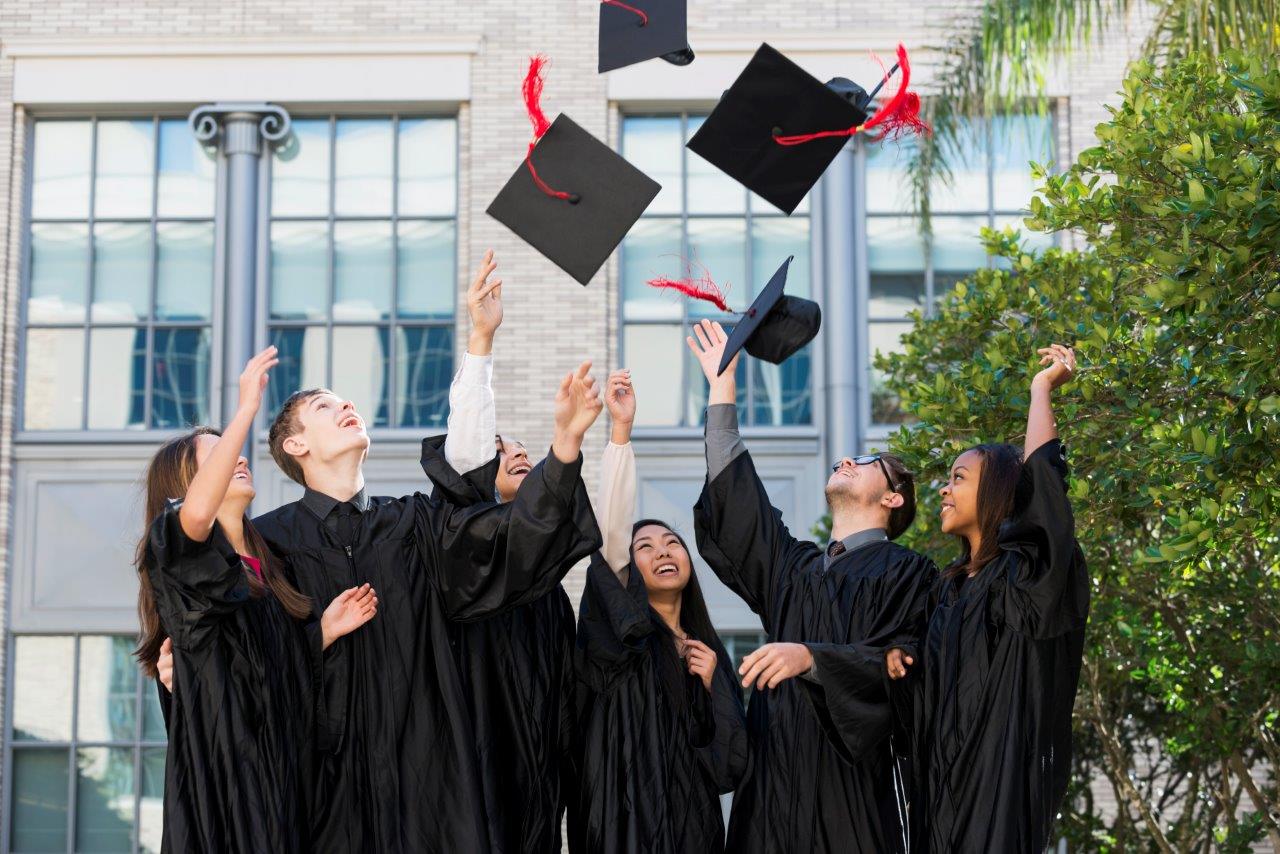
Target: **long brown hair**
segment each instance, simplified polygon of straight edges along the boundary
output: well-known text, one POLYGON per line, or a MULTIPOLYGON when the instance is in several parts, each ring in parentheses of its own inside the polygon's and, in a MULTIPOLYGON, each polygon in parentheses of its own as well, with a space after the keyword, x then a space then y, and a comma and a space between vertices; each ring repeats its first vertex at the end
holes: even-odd
MULTIPOLYGON (((221 436, 220 431, 210 427, 196 427, 185 434, 166 441, 157 451, 148 465, 145 477, 144 515, 145 527, 136 547, 134 561, 139 577, 138 612, 141 629, 139 645, 134 653, 147 676, 156 677, 156 663, 166 634, 160 620, 150 579, 149 536, 151 523, 163 513, 168 500, 185 495, 197 471, 196 440, 201 435, 221 436)), ((252 572, 245 573, 252 596, 273 595, 288 614, 296 619, 304 619, 311 615, 311 599, 299 592, 275 568, 265 541, 246 515, 243 528, 246 551, 261 563, 262 579, 252 572)))
POLYGON ((943 575, 948 579, 963 575, 975 574, 1000 555, 999 532, 1002 523, 1012 517, 1017 506, 1018 489, 1022 472, 1022 450, 1016 446, 1002 443, 979 444, 969 449, 981 456, 982 464, 976 496, 980 545, 977 555, 970 554, 969 540, 962 536, 957 536, 962 554, 944 570, 943 575))

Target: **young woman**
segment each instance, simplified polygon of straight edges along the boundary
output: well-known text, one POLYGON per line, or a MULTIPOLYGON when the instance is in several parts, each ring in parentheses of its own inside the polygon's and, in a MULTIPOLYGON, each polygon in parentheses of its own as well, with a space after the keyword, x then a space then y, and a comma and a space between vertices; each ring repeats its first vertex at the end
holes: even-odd
POLYGON ((570 803, 569 840, 571 852, 673 854, 724 850, 724 829, 719 796, 734 789, 747 769, 748 749, 741 693, 727 656, 711 624, 684 540, 666 523, 648 518, 633 524, 635 495, 634 457, 628 440, 636 404, 628 373, 621 370, 610 376, 605 398, 613 419, 613 435, 605 454, 602 496, 596 508, 606 545, 592 557, 580 610, 577 641, 579 770, 577 798, 570 803))
POLYGON ((312 851, 310 820, 313 783, 311 761, 322 649, 375 616, 377 598, 368 586, 346 590, 331 603, 319 621, 310 620, 310 603, 281 575, 245 514, 254 494, 252 475, 239 451, 248 438, 277 351, 272 346, 250 360, 240 378, 240 405, 224 434, 200 427, 165 443, 154 456, 146 474, 146 514, 153 521, 138 545, 139 611, 143 632, 137 655, 145 671, 155 677, 162 646, 172 643, 172 695, 164 795, 164 850, 188 852, 312 851))
POLYGON ((1071 758, 1071 714, 1079 676, 1089 597, 1089 582, 1066 492, 1066 464, 1051 408, 1052 392, 1070 379, 1076 367, 1073 350, 1055 345, 1038 351, 1045 366, 1033 379, 1024 453, 1005 444, 978 445, 957 457, 942 492, 941 528, 957 538, 962 554, 944 570, 932 596, 933 604, 918 650, 892 650, 886 658, 890 678, 912 677, 894 693, 911 704, 905 713, 912 721, 912 850, 928 852, 1043 852, 1049 842, 1052 822, 1066 791, 1071 758))

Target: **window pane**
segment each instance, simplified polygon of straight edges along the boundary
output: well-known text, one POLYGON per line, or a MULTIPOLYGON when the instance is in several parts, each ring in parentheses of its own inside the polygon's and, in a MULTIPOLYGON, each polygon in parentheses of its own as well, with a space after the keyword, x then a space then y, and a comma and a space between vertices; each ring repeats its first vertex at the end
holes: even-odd
MULTIPOLYGON (((13 737, 15 741, 69 741, 71 734, 72 692, 74 638, 67 636, 20 636, 15 639, 13 702, 13 737)), ((67 756, 63 753, 63 763, 65 767, 67 756)))
POLYGON ((328 312, 328 300, 327 223, 276 222, 271 225, 271 267, 270 314, 273 319, 324 319, 328 312))
POLYGON ((981 229, 988 224, 987 217, 934 217, 933 222, 933 264, 935 271, 944 274, 966 274, 987 265, 987 253, 981 241, 981 229))
MULTIPOLYGON (((686 152, 686 166, 688 179, 687 198, 687 211, 692 214, 703 213, 744 213, 746 208, 746 191, 743 186, 701 157, 691 152, 686 152)), ((705 116, 696 117, 690 116, 687 121, 687 142, 704 122, 705 116)))
POLYGON ((623 137, 622 154, 631 163, 661 185, 661 191, 647 209, 648 214, 680 214, 682 201, 681 168, 682 147, 679 117, 630 117, 623 120, 623 137))
POLYGON ((398 167, 399 171, 398 206, 400 215, 453 215, 456 208, 456 163, 457 159, 456 120, 449 119, 401 119, 399 123, 398 167))
POLYGON ((917 230, 916 220, 906 217, 872 217, 867 219, 868 266, 870 272, 868 310, 869 317, 903 318, 909 310, 924 305, 924 247, 917 230))
MULTIPOLYGON (((721 219, 692 219, 688 221, 688 236, 689 258, 696 276, 703 268, 726 295, 726 301, 733 310, 742 311, 750 304, 750 286, 746 269, 746 218, 721 219)), ((715 306, 702 300, 688 300, 688 306, 690 315, 701 316, 722 314, 715 306)))
POLYGON ((276 152, 272 162, 272 215, 277 216, 326 216, 329 211, 330 140, 328 119, 296 120, 292 122, 292 139, 286 147, 276 152))
POLYGON ((134 809, 134 768, 132 748, 111 748, 96 747, 78 749, 77 754, 76 851, 131 851, 132 835, 134 809))
POLYGON ((664 325, 630 325, 624 328, 623 365, 631 369, 633 382, 637 389, 644 389, 644 405, 637 408, 636 426, 673 426, 680 423, 681 392, 681 373, 685 348, 683 327, 675 324, 664 325))
POLYGON ((83 636, 80 641, 78 718, 77 725, 78 738, 82 741, 131 741, 135 738, 137 669, 130 656, 134 645, 131 638, 120 636, 83 636))
POLYGON ((336 121, 335 176, 335 213, 339 215, 360 214, 391 214, 393 151, 392 124, 389 119, 344 119, 336 121))
POLYGON ((807 345, 779 366, 756 359, 750 359, 755 390, 752 423, 756 425, 792 425, 812 423, 812 345, 807 345))
POLYGON ((59 330, 49 329, 29 329, 26 337, 24 389, 24 428, 30 430, 80 429, 82 425, 84 374, 84 332, 80 329, 59 330))
POLYGON ((809 222, 807 218, 756 217, 752 219, 753 293, 757 293, 765 287, 772 276, 789 255, 796 256, 789 267, 785 289, 787 294, 809 299, 811 292, 810 269, 809 222))
POLYGON ((351 400, 369 426, 389 426, 388 387, 389 349, 389 331, 387 327, 335 327, 332 334, 334 352, 342 356, 333 361, 331 388, 339 395, 351 400))
POLYGON ((32 217, 87 218, 89 212, 92 139, 92 123, 88 121, 41 121, 35 123, 32 189, 32 217))
POLYGON ((948 150, 952 181, 948 185, 939 179, 932 184, 930 190, 931 207, 934 212, 961 211, 984 211, 988 209, 987 149, 982 122, 965 122, 958 131, 954 150, 948 150))
POLYGON ((28 323, 69 322, 83 322, 84 318, 89 265, 88 226, 80 224, 32 224, 31 231, 30 295, 27 308, 28 323))
POLYGON ((423 221, 400 221, 398 225, 397 253, 398 257, 398 314, 400 318, 454 318, 457 286, 455 226, 453 222, 423 221))
POLYGON ((159 700, 159 693, 156 679, 141 676, 143 680, 142 693, 143 719, 142 737, 143 741, 158 741, 163 742, 167 740, 167 733, 159 700))
POLYGON ((1032 114, 995 117, 992 123, 994 208, 1001 210, 1021 211, 1028 208, 1030 199, 1036 187, 1036 182, 1031 179, 1030 163, 1051 164, 1054 158, 1053 123, 1050 117, 1032 114))
POLYGON ((273 417, 287 396, 297 390, 327 386, 327 330, 322 327, 304 328, 279 328, 272 330, 270 343, 277 348, 279 361, 267 390, 270 400, 270 409, 273 417))
MULTIPOLYGON (((684 367, 687 385, 685 397, 684 425, 699 425, 704 423, 709 387, 700 365, 686 345, 682 342, 685 363, 684 367)), ((748 414, 746 420, 749 424, 750 414, 747 410, 747 366, 750 360, 744 353, 735 370, 736 390, 735 402, 740 412, 748 414)), ((732 331, 732 325, 725 325, 726 334, 732 331)))
POLYGON ((356 321, 375 322, 389 317, 392 285, 392 266, 391 222, 339 222, 334 225, 334 295, 333 318, 338 321, 356 321))
POLYGON ((152 180, 155 157, 155 131, 152 119, 125 121, 99 121, 97 131, 95 214, 96 218, 121 217, 150 217, 152 210, 152 180))
POLYGON ((185 120, 175 119, 160 121, 159 139, 160 145, 157 207, 159 216, 181 216, 212 217, 214 213, 216 160, 214 155, 196 140, 185 120))
POLYGON ((90 348, 88 429, 105 429, 143 428, 145 424, 146 342, 146 330, 142 328, 101 328, 90 331, 90 348))
POLYGON ((11 843, 13 850, 28 852, 65 852, 67 848, 68 751, 64 749, 52 750, 15 750, 13 754, 12 808, 11 843))
POLYGON ((138 839, 140 851, 150 854, 160 854, 163 829, 163 795, 166 748, 142 748, 141 753, 141 774, 138 839))
POLYGON ((906 213, 912 210, 912 192, 907 176, 907 167, 911 154, 911 145, 894 142, 865 142, 861 145, 866 153, 865 176, 866 206, 869 213, 906 213))
MULTIPOLYGON (((871 370, 871 421, 876 424, 890 424, 903 423, 909 420, 908 415, 901 410, 899 397, 885 387, 885 376, 873 366, 871 370)), ((889 353, 902 351, 901 336, 912 329, 912 323, 871 323, 868 328, 869 338, 869 361, 873 363, 877 352, 889 353)))
POLYGON ((94 262, 92 319, 96 322, 132 322, 146 317, 150 308, 151 241, 149 224, 97 223, 94 227, 94 262))
POLYGON ((683 274, 681 259, 681 224, 679 219, 658 218, 654 219, 642 218, 629 232, 622 245, 621 266, 624 300, 624 315, 628 320, 645 319, 679 319, 683 317, 682 297, 647 286, 648 280, 658 277, 679 279, 683 274))
POLYGON ((441 427, 445 426, 448 410, 448 391, 453 371, 454 331, 452 327, 399 327, 397 331, 396 351, 397 355, 397 389, 398 427, 441 427))
POLYGON ((157 276, 156 319, 164 320, 202 321, 211 318, 214 227, 212 223, 188 223, 172 222, 157 224, 157 276))
POLYGON ((158 429, 173 429, 209 423, 210 331, 206 328, 179 329, 155 329, 151 427, 158 429))

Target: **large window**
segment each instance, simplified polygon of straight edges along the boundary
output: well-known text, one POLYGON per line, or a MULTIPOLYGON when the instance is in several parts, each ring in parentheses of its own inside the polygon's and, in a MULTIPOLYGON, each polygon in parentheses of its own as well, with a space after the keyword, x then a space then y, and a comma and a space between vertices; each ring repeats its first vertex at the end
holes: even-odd
POLYGON ((294 142, 272 157, 268 308, 271 340, 280 350, 279 382, 271 382, 272 409, 293 389, 324 385, 353 400, 371 427, 444 427, 453 362, 456 279, 456 121, 452 118, 394 116, 377 118, 326 118, 294 120, 294 142))
MULTIPOLYGON (((928 251, 921 240, 904 171, 909 152, 901 143, 866 144, 866 198, 867 266, 869 286, 868 319, 868 355, 899 350, 901 336, 912 327, 906 315, 913 309, 929 310, 936 297, 972 272, 993 263, 980 242, 981 227, 1019 226, 1034 190, 1028 163, 1048 163, 1054 159, 1053 126, 1049 116, 1014 115, 995 118, 991 123, 968 125, 960 135, 960 153, 952 162, 953 184, 933 188, 930 195, 933 237, 928 251)), ((870 422, 876 424, 900 423, 904 417, 896 397, 885 388, 883 376, 871 366, 870 422)), ((1044 246, 1052 241, 1046 235, 1024 232, 1032 245, 1044 246)))
POLYGON ((208 420, 216 162, 198 145, 183 120, 153 117, 134 119, 41 120, 34 123, 25 285, 25 321, 22 429, 34 431, 69 430, 171 429, 208 420))
POLYGON ((153 681, 142 677, 132 655, 134 637, 103 635, 19 636, 12 638, 12 709, 7 736, 10 753, 8 850, 22 852, 119 851, 160 851, 166 732, 153 681))
MULTIPOLYGON (((685 299, 647 286, 647 281, 659 276, 681 278, 689 261, 696 274, 704 269, 726 291, 730 308, 742 312, 789 254, 793 256, 786 293, 808 297, 811 293, 809 246, 810 232, 808 200, 789 218, 683 147, 705 116, 624 116, 622 128, 622 155, 662 184, 662 191, 630 232, 621 247, 622 363, 629 367, 645 401, 637 415, 637 426, 685 426, 701 424, 706 401, 706 381, 684 342, 694 322, 706 316, 732 326, 736 315, 723 315, 709 303, 685 299)), ((807 425, 814 422, 812 365, 814 345, 810 344, 779 366, 745 357, 738 364, 738 405, 744 425, 807 425)))

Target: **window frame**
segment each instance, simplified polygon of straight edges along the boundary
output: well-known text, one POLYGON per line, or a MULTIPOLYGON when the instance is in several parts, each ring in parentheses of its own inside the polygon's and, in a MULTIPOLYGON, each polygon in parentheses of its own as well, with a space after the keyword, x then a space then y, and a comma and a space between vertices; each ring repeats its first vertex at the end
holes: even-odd
MULTIPOLYGON (((453 332, 451 377, 457 370, 465 343, 458 336, 458 311, 466 304, 459 298, 460 276, 463 269, 461 225, 462 220, 461 175, 464 124, 462 112, 456 105, 450 109, 314 109, 290 116, 293 122, 325 120, 328 126, 328 203, 324 216, 272 215, 274 152, 265 152, 260 168, 257 255, 257 327, 255 334, 259 349, 268 345, 274 329, 325 328, 326 360, 326 385, 332 385, 334 357, 333 336, 334 328, 388 329, 387 399, 389 426, 374 426, 368 417, 370 436, 387 440, 415 440, 445 432, 446 426, 395 426, 398 402, 395 396, 397 369, 396 329, 418 329, 447 328, 453 332), (391 226, 391 275, 390 310, 387 318, 377 321, 334 321, 333 313, 335 290, 335 224, 339 222, 385 222, 391 226), (393 148, 391 167, 392 203, 388 214, 338 215, 335 209, 336 185, 336 124, 343 119, 390 119, 393 148), (271 229, 274 223, 325 223, 326 258, 325 262, 327 314, 325 320, 297 319, 274 320, 270 315, 272 262, 271 229), (452 294, 453 311, 449 318, 415 319, 402 323, 397 313, 400 282, 398 255, 400 222, 452 223, 454 231, 452 294), (399 212, 400 124, 401 120, 448 119, 454 122, 453 168, 453 214, 403 215, 399 212)), ((264 408, 263 426, 258 432, 259 441, 266 441, 271 413, 264 408)))
MULTIPOLYGON (((709 213, 690 213, 688 204, 689 176, 688 162, 691 156, 686 147, 689 119, 708 115, 713 105, 682 104, 666 109, 617 107, 615 150, 625 157, 625 124, 628 119, 679 119, 681 156, 680 163, 681 196, 679 213, 655 214, 650 219, 679 220, 681 258, 689 258, 689 220, 719 220, 740 217, 745 227, 745 270, 754 277, 754 252, 752 224, 755 217, 791 221, 791 217, 781 212, 756 213, 750 192, 743 186, 744 206, 741 214, 709 213)), ((777 425, 746 423, 754 412, 755 389, 750 366, 754 361, 747 355, 745 407, 749 417, 740 419, 743 436, 786 438, 811 438, 819 435, 824 428, 826 416, 823 388, 825 362, 824 327, 808 346, 810 357, 810 424, 777 425)), ((624 276, 625 239, 617 248, 616 305, 616 336, 614 342, 620 365, 626 365, 625 335, 629 326, 678 326, 687 333, 690 328, 689 299, 680 299, 681 319, 627 319, 624 276)), ((804 215, 809 225, 810 298, 822 304, 825 279, 822 275, 822 204, 819 183, 808 196, 809 208, 804 215)), ((632 436, 641 440, 681 439, 700 436, 704 430, 702 424, 636 425, 632 436)), ((682 361, 679 397, 682 414, 689 394, 690 371, 683 369, 688 361, 682 361)), ((724 315, 707 315, 712 320, 724 320, 724 315)), ((766 283, 753 281, 753 286, 762 287, 766 283)), ((682 359, 687 360, 689 355, 682 352, 682 359)))
POLYGON ((22 181, 19 250, 19 300, 16 325, 15 360, 14 444, 152 444, 183 433, 185 428, 155 427, 151 425, 154 376, 154 347, 156 330, 200 328, 209 331, 208 411, 211 423, 220 423, 221 407, 217 391, 223 381, 220 357, 223 337, 218 333, 223 319, 226 180, 225 156, 219 147, 214 154, 214 209, 209 216, 158 216, 159 205, 160 121, 187 120, 187 112, 165 109, 141 110, 134 108, 117 110, 26 112, 23 121, 22 181), (148 224, 150 237, 148 296, 151 308, 147 317, 132 323, 93 321, 94 225, 99 221, 95 209, 97 187, 98 125, 102 121, 151 121, 155 145, 152 162, 150 211, 148 217, 102 217, 103 222, 148 224), (28 330, 33 329, 81 329, 84 343, 80 429, 28 429, 25 424, 25 409, 28 330), (32 285, 32 226, 44 223, 85 224, 88 230, 89 263, 84 318, 80 323, 30 323, 27 311, 32 285), (97 329, 129 329, 146 331, 145 426, 141 428, 88 428, 90 332, 97 329), (210 318, 204 322, 156 320, 155 313, 158 271, 157 225, 161 222, 209 223, 213 228, 211 302, 210 318), (60 121, 87 121, 91 123, 88 214, 85 218, 33 217, 36 124, 60 121))

